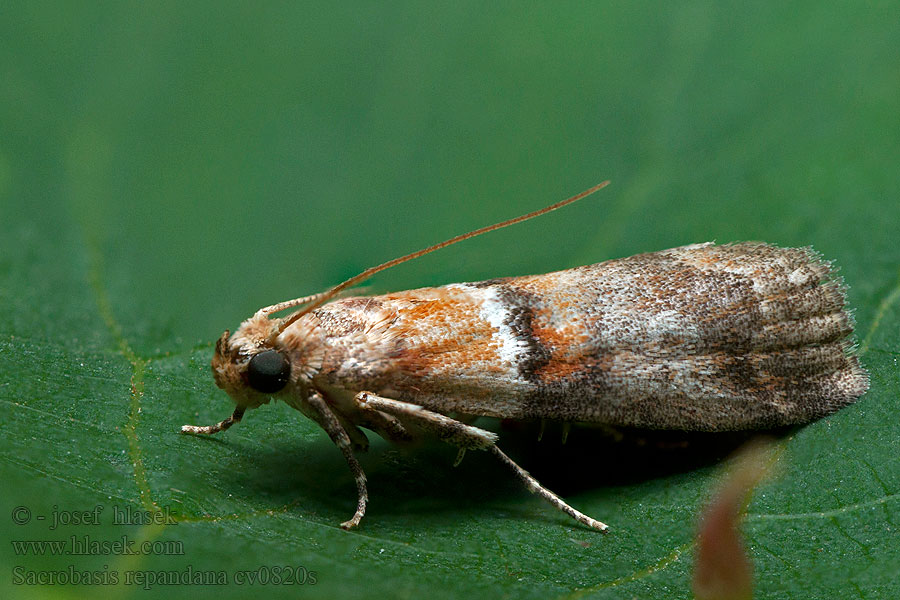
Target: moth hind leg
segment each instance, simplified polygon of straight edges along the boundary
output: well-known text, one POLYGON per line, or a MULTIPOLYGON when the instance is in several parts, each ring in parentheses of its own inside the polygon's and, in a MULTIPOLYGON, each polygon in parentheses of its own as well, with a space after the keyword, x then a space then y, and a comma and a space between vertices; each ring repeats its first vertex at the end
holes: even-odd
POLYGON ((520 466, 494 445, 489 449, 498 459, 509 467, 530 491, 543 498, 556 508, 568 515, 580 523, 604 533, 609 529, 607 525, 584 514, 569 505, 557 495, 540 484, 533 476, 520 466))
POLYGON ((430 411, 420 406, 412 404, 378 396, 369 392, 360 392, 355 397, 355 401, 358 407, 368 411, 373 410, 413 422, 424 430, 434 434, 440 439, 461 448, 468 449, 486 449, 493 445, 499 439, 496 434, 464 423, 436 412, 430 411))
POLYGON ((491 432, 472 426, 417 405, 378 396, 369 392, 359 392, 355 398, 356 405, 363 410, 376 410, 414 423, 423 429, 433 433, 440 439, 457 446, 460 450, 456 463, 457 465, 466 449, 488 450, 513 471, 528 489, 577 521, 591 528, 604 532, 608 529, 607 525, 584 514, 570 506, 557 495, 542 485, 536 479, 499 449, 496 444, 498 436, 491 432))

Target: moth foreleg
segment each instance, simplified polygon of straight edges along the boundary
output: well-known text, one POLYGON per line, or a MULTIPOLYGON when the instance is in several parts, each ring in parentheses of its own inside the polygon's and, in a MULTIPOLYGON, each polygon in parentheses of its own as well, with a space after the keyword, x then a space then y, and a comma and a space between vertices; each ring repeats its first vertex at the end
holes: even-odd
POLYGON ((206 426, 184 425, 180 428, 182 433, 197 434, 204 434, 211 435, 228 429, 233 425, 241 421, 245 410, 243 407, 237 407, 232 415, 221 421, 213 425, 206 426))
POLYGON ((446 416, 417 405, 378 396, 368 392, 360 392, 354 397, 357 404, 362 410, 376 410, 413 422, 427 431, 433 432, 438 438, 458 446, 460 450, 457 463, 465 449, 479 449, 488 450, 512 470, 528 489, 577 521, 594 529, 604 532, 608 529, 607 525, 584 514, 567 504, 557 495, 540 484, 537 480, 500 450, 496 445, 498 436, 491 432, 465 424, 446 416))
POLYGON ((307 402, 318 415, 317 421, 325 430, 333 442, 341 451, 349 467, 355 478, 358 494, 358 502, 356 512, 351 519, 340 524, 343 529, 351 529, 358 526, 365 513, 368 497, 366 482, 366 477, 359 463, 354 456, 351 440, 349 436, 334 413, 320 395, 313 393, 308 397, 307 402))

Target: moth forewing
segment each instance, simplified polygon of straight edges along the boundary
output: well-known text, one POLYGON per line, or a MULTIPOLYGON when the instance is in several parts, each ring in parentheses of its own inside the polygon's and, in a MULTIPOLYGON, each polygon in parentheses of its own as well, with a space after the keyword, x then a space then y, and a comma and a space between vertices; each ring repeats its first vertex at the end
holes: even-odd
POLYGON ((405 441, 424 434, 435 435, 461 449, 487 449, 513 470, 528 488, 585 525, 604 531, 607 526, 577 511, 548 490, 498 448, 496 435, 447 415, 551 420, 647 428, 710 431, 759 429, 802 424, 834 412, 864 394, 869 380, 852 351, 853 322, 845 306, 845 289, 826 262, 808 248, 781 248, 761 243, 717 245, 708 242, 540 275, 465 283, 325 302, 346 286, 260 310, 232 335, 220 338, 212 362, 216 383, 233 397, 237 408, 230 418, 209 427, 183 426, 188 433, 216 433, 239 421, 245 411, 277 397, 316 421, 342 452, 357 481, 358 508, 344 528, 358 526, 367 506, 366 480, 353 451, 366 444, 365 428, 391 441, 405 441), (284 319, 271 316, 273 312, 312 302, 284 319))

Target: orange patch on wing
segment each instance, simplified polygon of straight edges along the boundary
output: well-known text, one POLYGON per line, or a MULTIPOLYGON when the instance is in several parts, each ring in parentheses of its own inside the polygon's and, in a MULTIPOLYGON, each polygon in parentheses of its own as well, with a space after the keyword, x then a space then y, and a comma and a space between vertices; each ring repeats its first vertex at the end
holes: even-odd
POLYGON ((501 369, 499 349, 501 343, 496 337, 497 329, 480 317, 478 304, 471 301, 471 296, 461 297, 450 291, 437 288, 386 296, 387 301, 395 299, 405 300, 407 304, 397 310, 401 322, 395 327, 406 344, 397 360, 401 370, 408 373, 427 374, 449 374, 469 372, 477 365, 479 370, 501 369))
POLYGON ((571 322, 562 328, 556 328, 549 325, 541 326, 537 323, 545 323, 549 320, 547 311, 537 311, 535 322, 532 327, 532 335, 550 354, 549 362, 535 372, 544 384, 554 383, 564 379, 586 368, 585 358, 579 350, 587 340, 587 335, 571 322))

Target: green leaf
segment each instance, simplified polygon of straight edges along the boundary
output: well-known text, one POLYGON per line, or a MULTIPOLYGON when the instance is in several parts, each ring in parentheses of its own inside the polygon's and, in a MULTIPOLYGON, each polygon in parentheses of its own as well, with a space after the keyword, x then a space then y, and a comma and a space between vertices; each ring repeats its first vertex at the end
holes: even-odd
POLYGON ((12 2, 0 12, 0 318, 0 475, 5 486, 0 514, 3 597, 83 597, 86 582, 115 583, 119 596, 189 597, 208 589, 228 599, 262 591, 271 596, 368 597, 689 598, 696 514, 715 488, 726 446, 658 453, 576 428, 563 448, 551 430, 539 445, 529 432, 499 428, 503 448, 586 513, 611 524, 606 537, 579 527, 528 493, 487 454, 472 453, 454 470, 455 449, 438 445, 403 451, 378 441, 361 460, 370 480, 370 508, 360 531, 338 529, 355 507, 355 485, 340 455, 317 426, 281 404, 253 411, 235 428, 210 440, 178 434, 182 423, 208 424, 228 415, 233 405, 213 384, 208 365, 214 339, 264 305, 320 290, 365 268, 459 233, 549 204, 609 178, 614 184, 572 208, 450 248, 380 275, 370 283, 378 291, 547 271, 699 241, 760 239, 786 246, 811 245, 841 267, 857 317, 861 359, 872 375, 872 389, 855 405, 782 438, 778 475, 757 490, 744 523, 759 598, 898 597, 900 482, 897 456, 900 340, 900 170, 897 8, 891 3, 861 5, 676 3, 500 6, 461 2, 446 5, 346 3, 335 7, 167 2, 86 7, 12 2), (82 555, 22 554, 10 541, 85 543, 82 555), (141 514, 167 514, 170 524, 115 525, 115 513, 141 514), (121 538, 151 542, 155 554, 123 555, 111 551, 121 538), (81 522, 51 529, 54 514, 81 522), (44 585, 19 584, 26 577, 44 577, 44 585), (225 576, 229 587, 202 584, 225 576))

